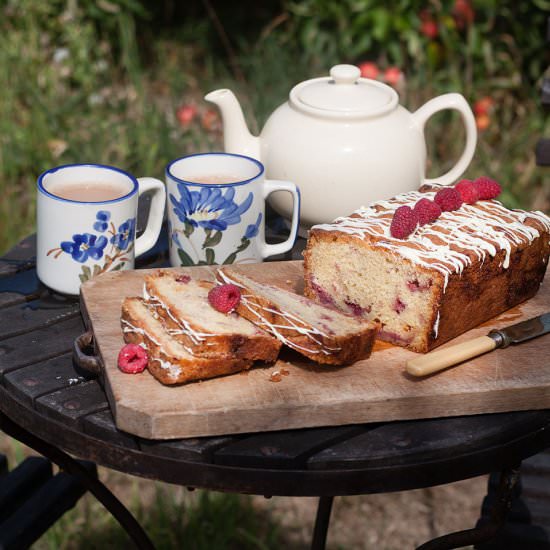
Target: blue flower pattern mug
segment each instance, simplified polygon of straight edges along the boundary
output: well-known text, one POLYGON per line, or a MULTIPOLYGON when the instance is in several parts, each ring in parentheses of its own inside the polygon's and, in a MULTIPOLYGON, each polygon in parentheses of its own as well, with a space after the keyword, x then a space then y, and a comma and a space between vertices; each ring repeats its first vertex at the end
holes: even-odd
POLYGON ((203 153, 180 158, 170 163, 166 169, 168 223, 171 265, 182 266, 261 262, 266 257, 283 253, 291 249, 295 241, 299 222, 300 197, 298 189, 294 183, 265 179, 264 168, 260 162, 250 157, 226 153, 203 153), (265 242, 265 201, 268 195, 276 191, 287 191, 293 196, 293 215, 289 238, 282 243, 270 244, 265 242))
POLYGON ((115 167, 96 164, 77 164, 57 167, 44 172, 38 179, 37 218, 37 273, 40 280, 49 287, 61 293, 78 294, 81 283, 104 272, 133 268, 135 258, 150 249, 156 242, 161 229, 164 214, 165 192, 164 184, 159 180, 152 178, 137 178, 115 167), (87 181, 98 181, 115 185, 121 190, 121 196, 110 200, 95 202, 63 198, 52 192, 60 182, 65 186, 77 186, 87 181), (136 239, 136 218, 139 194, 153 193, 148 223, 143 235, 136 239))

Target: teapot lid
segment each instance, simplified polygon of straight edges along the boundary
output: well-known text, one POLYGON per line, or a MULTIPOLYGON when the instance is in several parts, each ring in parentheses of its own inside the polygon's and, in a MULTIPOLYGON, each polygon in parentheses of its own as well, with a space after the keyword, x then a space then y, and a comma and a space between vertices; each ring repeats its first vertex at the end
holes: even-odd
POLYGON ((393 88, 375 80, 360 78, 360 69, 353 65, 341 64, 331 68, 329 77, 323 77, 305 81, 295 86, 290 93, 290 101, 294 106, 303 111, 314 115, 332 118, 360 118, 379 115, 393 109, 398 104, 398 94, 393 88))

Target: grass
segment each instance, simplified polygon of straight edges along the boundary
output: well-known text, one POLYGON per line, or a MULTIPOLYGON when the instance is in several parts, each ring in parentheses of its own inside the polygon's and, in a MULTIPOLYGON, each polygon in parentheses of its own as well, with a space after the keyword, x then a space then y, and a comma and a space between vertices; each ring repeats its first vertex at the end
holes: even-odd
MULTIPOLYGON (((251 498, 237 495, 202 491, 189 492, 185 489, 152 482, 148 488, 151 494, 146 505, 138 492, 141 485, 134 481, 131 487, 133 494, 130 500, 129 508, 159 550, 185 547, 193 550, 234 549, 264 550, 279 547, 277 526, 253 507, 251 498)), ((114 519, 88 494, 80 506, 70 511, 43 536, 35 546, 36 550, 61 550, 75 548, 80 550, 115 549, 129 547, 129 538, 114 519)))

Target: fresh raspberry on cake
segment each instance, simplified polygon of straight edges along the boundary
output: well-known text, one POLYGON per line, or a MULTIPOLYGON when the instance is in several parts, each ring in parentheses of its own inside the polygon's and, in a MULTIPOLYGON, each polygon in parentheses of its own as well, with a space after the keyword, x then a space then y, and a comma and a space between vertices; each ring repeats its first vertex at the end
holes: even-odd
POLYGON ((390 226, 390 235, 399 239, 404 239, 410 235, 416 228, 418 224, 418 218, 414 211, 408 206, 401 206, 396 209, 390 226))
POLYGON ((434 200, 440 207, 443 212, 448 211, 453 211, 458 209, 462 205, 463 201, 460 194, 457 190, 453 188, 448 187, 440 190, 435 194, 434 200))
POLYGON ((456 184, 454 188, 458 191, 464 203, 473 204, 479 199, 479 194, 478 187, 472 180, 463 179, 456 184))
POLYGON ((117 363, 120 370, 125 373, 136 374, 144 371, 148 362, 148 355, 145 349, 143 349, 140 345, 133 343, 129 343, 122 347, 119 353, 117 363))
POLYGON ((415 205, 413 210, 417 217, 418 223, 422 226, 435 221, 441 214, 442 210, 438 204, 426 198, 422 198, 415 205))
POLYGON ((487 177, 479 177, 474 182, 477 188, 479 196, 479 199, 484 200, 494 199, 501 193, 502 189, 500 185, 495 181, 487 177))
POLYGON ((223 284, 213 287, 208 294, 208 299, 213 308, 223 313, 228 313, 234 310, 238 305, 240 303, 241 295, 239 288, 235 285, 231 284, 223 284))

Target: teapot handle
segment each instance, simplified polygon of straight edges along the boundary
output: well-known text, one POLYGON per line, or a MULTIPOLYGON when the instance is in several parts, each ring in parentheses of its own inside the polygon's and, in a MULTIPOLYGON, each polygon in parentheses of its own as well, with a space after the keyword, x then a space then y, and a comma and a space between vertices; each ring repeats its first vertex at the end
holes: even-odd
POLYGON ((424 184, 434 184, 447 185, 451 184, 455 181, 464 173, 471 161, 475 151, 477 140, 477 130, 474 116, 470 107, 465 99, 461 94, 455 93, 449 93, 437 97, 430 100, 412 114, 413 119, 416 125, 423 131, 427 121, 434 113, 447 109, 452 109, 459 112, 466 128, 466 142, 464 150, 460 158, 451 170, 437 178, 431 179, 424 179, 424 184))

